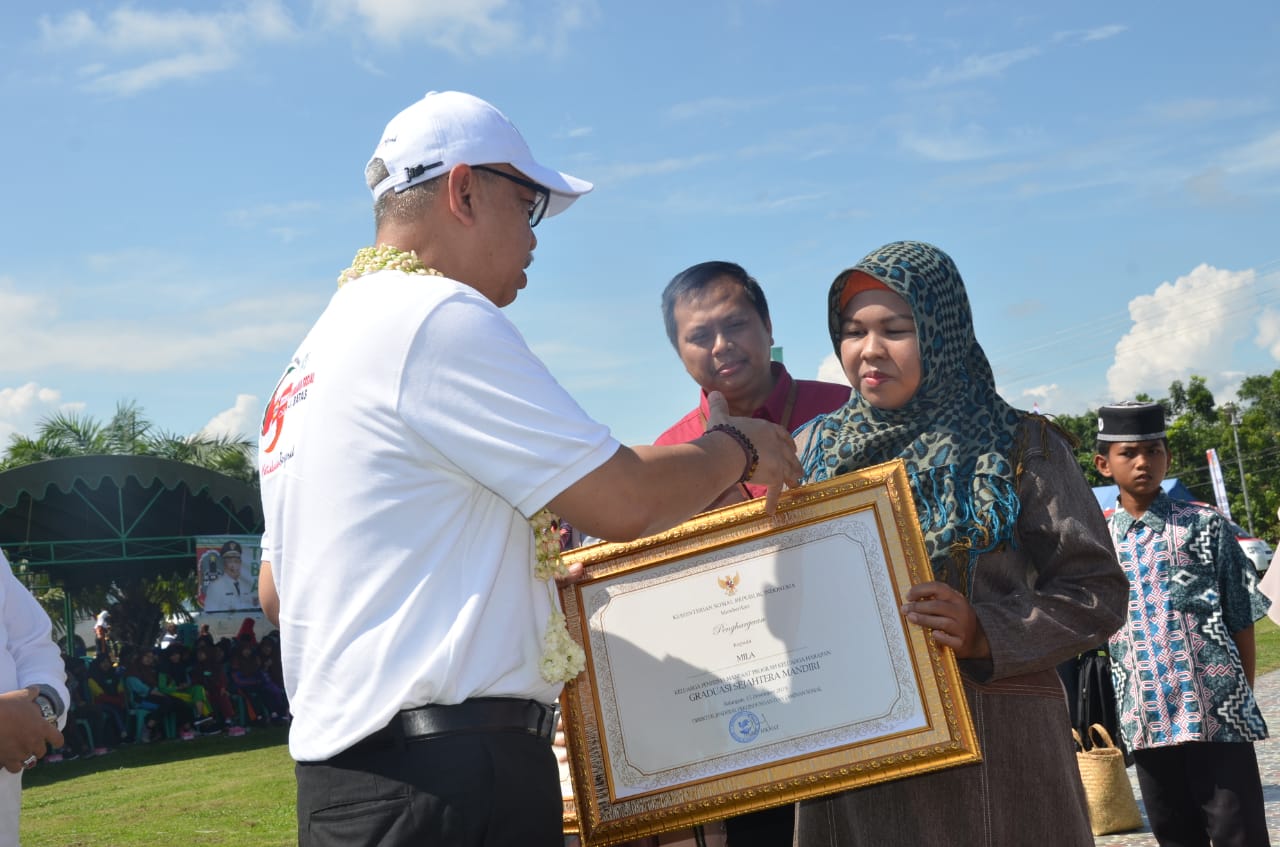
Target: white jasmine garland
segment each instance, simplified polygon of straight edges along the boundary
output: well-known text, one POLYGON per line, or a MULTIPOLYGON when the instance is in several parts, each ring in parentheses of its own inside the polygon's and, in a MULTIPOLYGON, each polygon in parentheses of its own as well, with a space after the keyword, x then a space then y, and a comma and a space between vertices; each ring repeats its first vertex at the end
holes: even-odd
POLYGON ((542 509, 529 520, 534 536, 535 552, 534 579, 548 583, 552 611, 544 634, 540 665, 540 674, 547 682, 566 682, 576 677, 585 667, 585 652, 569 635, 564 615, 558 607, 557 600, 549 582, 553 578, 565 576, 568 572, 561 556, 561 546, 555 516, 548 510, 542 509))
POLYGON ((547 682, 566 682, 576 677, 585 667, 585 654, 582 648, 569 636, 564 615, 554 604, 553 596, 553 609, 543 639, 543 646, 540 663, 540 673, 547 682))
MULTIPOLYGON (((568 572, 562 560, 559 535, 553 514, 544 508, 529 519, 536 554, 531 576, 536 580, 547 584, 552 609, 544 635, 539 671, 546 682, 566 682, 576 677, 585 667, 585 652, 569 635, 565 619, 549 581, 568 572)), ((356 254, 351 267, 339 274, 338 288, 364 275, 387 269, 425 276, 444 276, 439 271, 425 266, 413 251, 404 251, 389 245, 361 248, 356 254)))
POLYGON ((358 250, 351 266, 339 275, 337 282, 339 288, 358 277, 384 269, 396 270, 409 274, 432 276, 444 276, 441 272, 425 266, 413 251, 403 251, 395 247, 383 244, 358 250))

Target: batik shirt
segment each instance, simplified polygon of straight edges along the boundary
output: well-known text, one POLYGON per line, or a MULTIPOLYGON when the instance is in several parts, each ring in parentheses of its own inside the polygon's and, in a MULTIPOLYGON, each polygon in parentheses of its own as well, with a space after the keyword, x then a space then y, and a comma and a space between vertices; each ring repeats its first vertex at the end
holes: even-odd
POLYGON ((1195 741, 1250 742, 1267 737, 1267 729, 1246 677, 1232 634, 1249 627, 1264 614, 1271 603, 1257 590, 1257 573, 1220 515, 1209 508, 1172 499, 1162 492, 1139 519, 1118 508, 1108 521, 1120 563, 1131 584, 1126 624, 1108 640, 1122 736, 1131 749, 1153 748, 1195 741))

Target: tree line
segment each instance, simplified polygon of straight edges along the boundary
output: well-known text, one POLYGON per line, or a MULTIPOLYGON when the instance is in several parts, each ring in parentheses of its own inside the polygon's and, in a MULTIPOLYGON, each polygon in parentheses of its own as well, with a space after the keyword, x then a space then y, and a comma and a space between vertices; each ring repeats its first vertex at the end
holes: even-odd
MULTIPOLYGON (((1166 397, 1156 399, 1144 394, 1133 399, 1146 402, 1159 402, 1165 411, 1170 458, 1168 477, 1176 477, 1200 500, 1216 505, 1206 451, 1216 448, 1234 522, 1248 529, 1252 515, 1252 533, 1274 545, 1280 535, 1280 521, 1277 517, 1280 496, 1273 482, 1280 468, 1280 369, 1269 374, 1245 377, 1234 401, 1219 404, 1201 376, 1192 376, 1185 385, 1179 379, 1171 383, 1166 397), (1242 485, 1240 466, 1244 471, 1242 485)), ((1093 462, 1097 431, 1097 410, 1090 410, 1081 415, 1058 415, 1053 420, 1080 441, 1076 457, 1091 486, 1112 484, 1096 472, 1093 462)))
MULTIPOLYGON (((1247 376, 1233 401, 1219 404, 1200 375, 1172 382, 1164 398, 1137 395, 1136 400, 1159 403, 1165 408, 1170 456, 1169 477, 1177 477, 1198 499, 1216 504, 1205 451, 1216 447, 1234 520, 1275 545, 1280 538, 1280 493, 1272 482, 1280 468, 1280 369, 1268 375, 1247 376)), ((130 455, 162 457, 213 470, 256 486, 257 474, 251 440, 205 435, 186 436, 158 429, 134 401, 121 402, 109 420, 62 412, 41 420, 33 436, 14 434, 0 459, 0 472, 47 459, 93 455, 130 455)), ((188 571, 154 576, 121 585, 108 580, 72 600, 77 612, 93 612, 109 605, 117 610, 117 626, 136 627, 138 639, 154 632, 161 617, 182 617, 194 597, 194 563, 188 571)), ((1078 440, 1077 461, 1092 486, 1111 484, 1097 473, 1093 463, 1097 430, 1097 411, 1092 409, 1080 415, 1055 415, 1054 421, 1078 440)), ((36 591, 56 621, 61 617, 63 599, 60 588, 51 586, 36 591)))

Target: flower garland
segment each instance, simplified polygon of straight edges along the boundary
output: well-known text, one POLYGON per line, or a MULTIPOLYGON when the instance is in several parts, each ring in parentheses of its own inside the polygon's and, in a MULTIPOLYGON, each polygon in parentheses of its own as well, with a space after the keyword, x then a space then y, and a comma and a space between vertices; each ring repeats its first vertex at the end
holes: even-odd
POLYGON ((551 612, 543 639, 540 667, 540 673, 547 682, 566 682, 576 677, 585 667, 585 652, 569 635, 565 618, 559 607, 549 582, 552 578, 566 576, 568 571, 561 557, 561 543, 555 517, 549 510, 542 509, 529 520, 534 536, 536 562, 533 572, 535 580, 546 582, 550 598, 551 612))
POLYGON ((400 271, 404 273, 431 276, 444 276, 441 272, 425 266, 413 251, 403 251, 390 245, 383 244, 372 247, 365 247, 357 251, 351 266, 339 275, 337 282, 339 289, 345 284, 367 274, 386 269, 400 271))
MULTIPOLYGON (((535 545, 535 562, 532 575, 535 580, 546 583, 550 599, 551 612, 543 639, 539 668, 541 676, 548 682, 566 682, 576 677, 585 667, 585 652, 569 635, 566 622, 550 584, 550 579, 568 574, 561 557, 561 546, 555 518, 550 511, 543 509, 529 519, 535 545)), ((338 288, 362 276, 382 270, 396 270, 404 273, 428 276, 444 276, 439 271, 425 266, 413 251, 405 251, 384 244, 360 249, 356 254, 351 266, 338 276, 338 288)))

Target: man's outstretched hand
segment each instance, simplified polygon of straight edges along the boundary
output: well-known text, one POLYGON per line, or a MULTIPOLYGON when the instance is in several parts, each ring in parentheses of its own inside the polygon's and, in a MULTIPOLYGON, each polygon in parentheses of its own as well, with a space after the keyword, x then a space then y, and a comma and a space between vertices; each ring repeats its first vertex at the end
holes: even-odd
POLYGON ((776 510, 778 500, 784 487, 797 487, 802 480, 803 472, 797 456, 794 442, 790 434, 782 427, 759 418, 730 416, 726 400, 720 392, 711 392, 708 396, 708 429, 720 424, 727 424, 738 429, 752 442, 759 456, 758 464, 750 479, 753 484, 767 486, 766 511, 772 515, 776 510))

